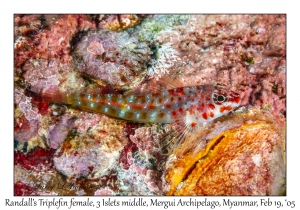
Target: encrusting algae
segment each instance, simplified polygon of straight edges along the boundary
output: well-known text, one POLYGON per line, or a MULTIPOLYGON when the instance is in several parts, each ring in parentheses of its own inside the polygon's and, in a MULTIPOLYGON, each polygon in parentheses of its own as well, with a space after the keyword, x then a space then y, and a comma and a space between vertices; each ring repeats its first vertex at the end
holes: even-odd
POLYGON ((14 15, 14 77, 15 84, 14 101, 15 195, 246 195, 285 195, 285 127, 286 105, 286 15, 162 15, 109 14, 77 15, 21 15, 14 15), (52 182, 75 186, 74 190, 63 190, 59 186, 49 189, 34 185, 39 182, 49 186, 52 182), (160 81, 167 76, 169 81, 160 81))
POLYGON ((249 112, 243 113, 236 113, 232 116, 226 116, 226 118, 214 123, 211 127, 192 135, 182 144, 175 150, 186 150, 185 146, 189 148, 185 153, 170 157, 167 166, 165 177, 167 195, 272 195, 284 194, 285 176, 285 130, 283 126, 267 112, 256 110, 250 110, 249 112))

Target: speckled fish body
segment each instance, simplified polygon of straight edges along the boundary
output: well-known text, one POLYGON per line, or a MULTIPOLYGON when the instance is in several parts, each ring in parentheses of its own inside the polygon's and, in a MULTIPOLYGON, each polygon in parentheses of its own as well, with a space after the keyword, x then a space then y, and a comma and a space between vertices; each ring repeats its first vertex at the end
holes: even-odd
POLYGON ((218 85, 205 85, 203 86, 195 86, 176 88, 153 93, 135 94, 95 94, 73 93, 63 94, 49 93, 45 92, 44 95, 48 97, 49 101, 69 104, 79 108, 93 112, 101 113, 109 116, 130 121, 139 122, 164 123, 183 122, 188 127, 194 127, 204 122, 207 122, 219 117, 229 112, 235 107, 239 106, 240 98, 238 94, 227 90, 222 86, 218 85))

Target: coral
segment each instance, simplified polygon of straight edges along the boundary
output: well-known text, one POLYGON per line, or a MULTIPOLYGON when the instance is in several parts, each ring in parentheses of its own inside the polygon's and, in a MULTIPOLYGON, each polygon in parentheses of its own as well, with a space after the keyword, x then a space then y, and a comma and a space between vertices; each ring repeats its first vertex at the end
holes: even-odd
POLYGON ((29 141, 32 137, 36 136, 38 132, 38 121, 34 120, 30 121, 28 120, 24 117, 19 117, 21 118, 15 118, 14 125, 14 138, 19 141, 21 142, 25 142, 29 141))
POLYGON ((130 141, 129 140, 126 146, 125 146, 120 155, 119 162, 119 163, 123 169, 128 170, 131 164, 132 165, 134 163, 133 154, 134 153, 138 150, 137 145, 130 141))
POLYGON ((157 195, 162 195, 161 186, 158 186, 162 184, 161 178, 161 174, 156 171, 152 170, 147 170, 147 173, 144 180, 148 187, 150 191, 154 191, 156 194, 157 195))

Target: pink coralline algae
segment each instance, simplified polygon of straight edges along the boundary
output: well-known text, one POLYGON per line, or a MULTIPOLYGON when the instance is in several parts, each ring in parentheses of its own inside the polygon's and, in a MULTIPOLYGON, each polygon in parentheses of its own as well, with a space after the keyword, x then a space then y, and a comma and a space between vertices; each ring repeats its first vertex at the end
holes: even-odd
POLYGON ((73 58, 69 55, 70 49, 70 40, 74 34, 80 30, 84 30, 97 27, 86 16, 82 15, 40 15, 24 16, 20 15, 15 17, 15 35, 18 41, 15 45, 15 66, 17 67, 21 66, 24 62, 30 58, 51 59, 59 59, 63 64, 68 62, 73 58))
POLYGON ((16 109, 15 108, 14 123, 14 127, 15 137, 18 141, 25 142, 29 140, 36 135, 37 135, 38 129, 38 120, 42 117, 39 113, 38 108, 34 106, 31 102, 31 97, 26 97, 21 89, 15 89, 14 101, 15 105, 18 105, 16 109))
POLYGON ((110 196, 115 195, 114 191, 108 188, 104 188, 106 189, 98 190, 96 191, 94 195, 97 196, 110 196))
POLYGON ((67 115, 64 115, 61 120, 53 125, 50 125, 48 135, 49 145, 51 148, 58 149, 60 145, 65 139, 66 138, 68 133, 73 127, 75 119, 67 115))
POLYGON ((24 79, 31 85, 31 90, 37 93, 40 93, 45 87, 53 85, 57 86, 58 85, 62 82, 69 72, 69 70, 68 65, 63 65, 55 61, 39 60, 28 60, 23 67, 23 70, 25 70, 25 73, 23 75, 24 79))
MULTIPOLYGON (((222 121, 229 120, 228 124, 237 123, 229 116, 239 116, 254 109, 262 110, 265 116, 272 116, 281 121, 277 124, 284 127, 286 111, 286 15, 278 15, 136 15, 132 14, 80 15, 73 14, 65 15, 44 15, 40 14, 28 15, 15 14, 14 19, 14 119, 15 168, 15 195, 165 195, 169 190, 165 182, 171 162, 181 159, 172 149, 173 142, 168 142, 165 137, 174 135, 168 130, 179 130, 180 124, 147 124, 123 121, 87 111, 75 106, 49 102, 39 94, 44 90, 53 87, 65 93, 126 93, 133 89, 133 93, 159 91, 167 88, 222 83, 241 95, 240 108, 229 115, 215 121, 217 129, 222 121), (69 189, 40 187, 38 182, 46 186, 51 182, 61 183, 69 189)), ((243 156, 247 166, 258 161, 259 157, 254 154, 250 157, 243 156)), ((189 145, 188 149, 201 148, 205 141, 195 141, 197 145, 189 145)), ((206 139, 213 139, 217 134, 212 131, 206 139)), ((203 129, 196 134, 203 137, 207 130, 203 129)), ((227 126, 219 129, 226 133, 227 126)), ((253 171, 257 174, 264 175, 262 171, 253 171)), ((231 163, 226 159, 224 165, 231 163)), ((279 177, 284 177, 281 170, 279 177)), ((264 186, 252 186, 259 188, 264 186)))
POLYGON ((83 72, 93 77, 116 87, 120 87, 125 88, 132 85, 136 80, 140 81, 145 75, 147 68, 147 63, 150 59, 150 48, 146 42, 140 42, 136 37, 132 36, 127 32, 115 32, 103 29, 98 31, 91 31, 81 38, 75 48, 73 55, 76 60, 74 67, 77 71, 83 72))
POLYGON ((119 150, 123 148, 125 141, 125 139, 121 132, 123 124, 104 117, 103 117, 99 124, 93 127, 91 131, 83 135, 79 135, 69 140, 64 141, 61 147, 59 148, 54 156, 54 160, 55 168, 71 179, 73 179, 81 176, 91 178, 89 179, 97 178, 109 172, 109 170, 113 168, 116 161, 119 156, 119 150))
POLYGON ((137 126, 133 126, 129 123, 127 123, 124 130, 127 137, 129 141, 122 151, 120 155, 119 161, 124 170, 120 170, 120 176, 123 180, 123 185, 121 188, 121 192, 125 192, 128 193, 128 189, 131 189, 133 194, 154 194, 161 195, 162 183, 160 178, 162 175, 163 166, 166 160, 166 156, 161 154, 161 149, 158 141, 162 135, 161 131, 157 131, 156 126, 152 127, 145 127, 137 128, 137 126), (136 189, 135 186, 137 182, 141 189, 136 189), (148 187, 149 192, 145 191, 148 187), (135 131, 131 129, 135 127, 135 131), (133 178, 134 181, 130 180, 133 178))
POLYGON ((136 135, 130 136, 130 140, 137 145, 137 147, 148 152, 148 153, 152 153, 154 149, 158 150, 159 149, 159 145, 156 141, 155 143, 153 135, 151 128, 150 128, 142 127, 144 128, 140 128, 136 129, 135 134, 136 135))

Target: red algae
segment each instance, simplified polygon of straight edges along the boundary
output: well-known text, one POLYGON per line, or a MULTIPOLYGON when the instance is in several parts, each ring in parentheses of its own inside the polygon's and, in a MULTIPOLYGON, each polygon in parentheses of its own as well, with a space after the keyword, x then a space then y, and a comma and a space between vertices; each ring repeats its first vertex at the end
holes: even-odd
POLYGON ((16 165, 20 165, 21 166, 27 170, 31 170, 37 172, 43 172, 54 171, 53 166, 53 155, 55 151, 54 149, 35 148, 35 149, 25 154, 21 152, 15 152, 14 160, 14 164, 16 165))
POLYGON ((28 196, 39 195, 38 190, 37 192, 36 188, 31 187, 27 185, 26 185, 20 181, 14 184, 14 196, 28 196))
POLYGON ((134 142, 128 141, 127 146, 126 144, 120 155, 119 162, 120 165, 126 170, 128 170, 130 165, 132 165, 134 161, 132 154, 138 150, 138 148, 134 142))

